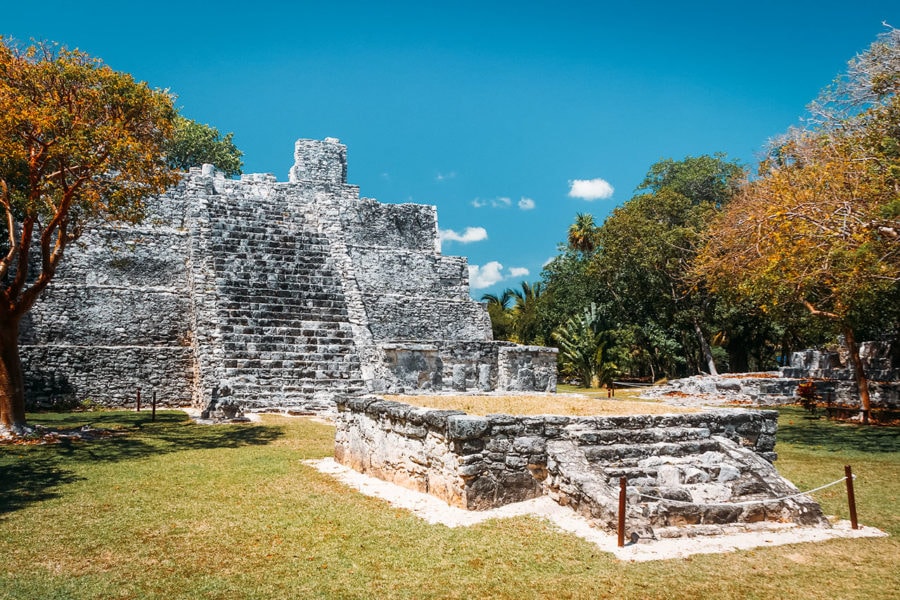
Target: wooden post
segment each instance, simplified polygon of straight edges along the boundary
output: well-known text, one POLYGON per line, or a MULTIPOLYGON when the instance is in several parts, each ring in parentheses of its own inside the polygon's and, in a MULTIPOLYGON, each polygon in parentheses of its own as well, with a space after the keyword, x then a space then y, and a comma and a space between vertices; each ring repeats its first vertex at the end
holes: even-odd
POLYGON ((156 392, 155 389, 152 393, 152 412, 151 421, 155 422, 156 410, 156 392))
POLYGON ((851 524, 852 529, 856 530, 859 528, 858 523, 854 491, 852 470, 850 465, 846 465, 845 470, 846 482, 851 524))
POLYGON ((141 388, 139 387, 137 388, 136 407, 136 412, 140 412, 141 408, 141 388))
POLYGON ((620 487, 618 513, 618 525, 617 529, 618 537, 618 547, 624 547, 625 531, 626 490, 626 479, 624 476, 620 478, 620 487))

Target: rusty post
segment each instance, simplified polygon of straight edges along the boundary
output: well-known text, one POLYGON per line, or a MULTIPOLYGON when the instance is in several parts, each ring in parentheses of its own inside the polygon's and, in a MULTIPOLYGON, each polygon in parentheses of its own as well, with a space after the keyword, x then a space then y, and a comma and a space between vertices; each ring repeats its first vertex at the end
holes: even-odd
POLYGON ((156 392, 155 389, 152 393, 152 410, 151 421, 155 421, 156 413, 156 392))
POLYGON ((136 412, 140 412, 141 408, 141 388, 139 387, 137 388, 136 407, 136 412))
POLYGON ((856 530, 859 528, 858 524, 855 497, 854 491, 852 470, 850 465, 846 465, 845 470, 846 482, 851 524, 852 529, 856 530))
POLYGON ((625 531, 625 520, 626 498, 626 477, 620 477, 620 487, 618 513, 618 525, 617 529, 618 537, 618 547, 624 547, 625 531))

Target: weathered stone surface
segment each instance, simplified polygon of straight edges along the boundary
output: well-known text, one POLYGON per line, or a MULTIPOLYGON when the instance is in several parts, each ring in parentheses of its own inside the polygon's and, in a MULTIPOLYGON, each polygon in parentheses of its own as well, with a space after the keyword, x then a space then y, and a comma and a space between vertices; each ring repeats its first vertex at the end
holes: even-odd
POLYGON ((482 417, 467 415, 463 414, 461 415, 453 415, 447 419, 447 435, 449 440, 470 440, 475 438, 479 438, 489 429, 490 425, 489 421, 482 417))
POLYGON ((768 504, 763 511, 726 503, 775 498, 792 494, 795 488, 778 475, 766 457, 769 452, 752 446, 778 415, 773 411, 713 410, 698 414, 615 417, 576 417, 493 415, 484 418, 446 411, 411 409, 408 414, 425 411, 426 436, 409 436, 402 421, 404 413, 388 402, 339 402, 338 408, 335 457, 346 465, 414 489, 424 489, 456 505, 477 511, 546 494, 608 528, 615 527, 619 478, 626 477, 629 501, 628 530, 649 535, 654 528, 687 525, 708 527, 725 523, 771 520, 828 525, 816 503, 804 499, 782 500, 768 504), (436 490, 431 483, 436 480, 443 482, 436 490), (405 455, 428 458, 405 459, 405 455), (714 435, 713 430, 730 436, 714 435))
MULTIPOLYGON (((795 403, 798 399, 796 391, 800 382, 811 381, 822 403, 843 407, 859 407, 859 395, 852 366, 845 346, 841 345, 839 351, 809 349, 792 353, 790 365, 777 371, 749 374, 708 376, 702 375, 671 381, 667 384, 644 392, 645 397, 664 398, 674 404, 714 404, 731 403, 766 406, 795 403)), ((869 382, 869 392, 872 409, 900 410, 900 344, 895 341, 869 341, 860 343, 860 357, 869 382)))
POLYGON ((136 388, 157 391, 162 403, 208 406, 215 395, 250 409, 278 408, 298 411, 333 410, 335 397, 375 391, 426 392, 451 387, 458 390, 528 389, 555 390, 555 350, 492 341, 487 310, 469 297, 466 259, 440 255, 436 211, 434 206, 385 204, 359 197, 358 188, 347 184, 346 147, 335 139, 297 141, 289 183, 280 183, 271 174, 246 174, 239 180, 226 179, 209 165, 191 170, 175 188, 148 202, 149 216, 140 227, 97 225, 86 232, 79 247, 71 246, 54 282, 22 324, 21 339, 29 402, 42 405, 91 399, 104 404, 125 404, 136 388))

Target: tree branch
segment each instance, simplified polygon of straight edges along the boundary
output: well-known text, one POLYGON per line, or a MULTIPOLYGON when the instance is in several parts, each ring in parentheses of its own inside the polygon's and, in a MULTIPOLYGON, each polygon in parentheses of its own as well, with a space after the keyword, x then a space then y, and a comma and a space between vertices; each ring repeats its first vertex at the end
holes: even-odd
POLYGON ((804 306, 809 310, 810 314, 817 316, 822 316, 836 320, 840 320, 840 316, 834 313, 817 309, 812 303, 805 299, 800 300, 804 306))

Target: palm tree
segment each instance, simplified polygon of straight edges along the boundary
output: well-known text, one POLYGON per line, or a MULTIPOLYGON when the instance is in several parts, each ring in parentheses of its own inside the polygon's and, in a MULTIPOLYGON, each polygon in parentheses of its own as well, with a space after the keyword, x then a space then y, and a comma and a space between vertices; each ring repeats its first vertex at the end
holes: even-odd
POLYGON ((592 215, 588 213, 577 213, 574 223, 569 227, 568 234, 568 244, 571 249, 585 253, 592 252, 595 248, 596 226, 592 215))
POLYGON ((514 302, 510 311, 512 318, 512 327, 515 341, 522 344, 530 344, 538 342, 538 305, 543 289, 543 282, 537 282, 532 284, 522 281, 520 289, 508 289, 503 294, 509 293, 514 302))
POLYGON ((483 294, 480 301, 487 304, 489 309, 493 306, 498 307, 504 311, 510 308, 509 303, 512 299, 513 295, 513 291, 509 289, 506 289, 499 295, 488 293, 483 294))
POLYGON ((559 345, 559 358, 563 372, 577 376, 583 387, 590 388, 596 380, 598 387, 611 382, 618 372, 617 366, 606 360, 605 352, 606 346, 604 339, 608 333, 600 329, 602 323, 596 305, 592 302, 589 308, 585 309, 582 315, 570 319, 553 333, 553 338, 559 345))
POLYGON ((486 304, 487 311, 491 321, 492 335, 494 340, 509 340, 512 335, 512 317, 510 313, 510 303, 513 297, 512 290, 508 289, 498 295, 489 293, 483 294, 480 301, 486 304))

